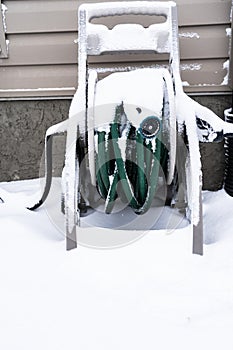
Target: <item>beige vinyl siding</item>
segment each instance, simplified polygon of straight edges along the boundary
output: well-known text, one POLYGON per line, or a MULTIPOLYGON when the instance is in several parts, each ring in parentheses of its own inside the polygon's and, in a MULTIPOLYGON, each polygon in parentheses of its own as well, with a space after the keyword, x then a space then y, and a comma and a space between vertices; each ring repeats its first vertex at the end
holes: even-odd
MULTIPOLYGON (((0 58, 0 98, 15 97, 43 97, 72 96, 77 86, 78 79, 77 72, 77 54, 78 48, 75 42, 77 38, 77 10, 82 1, 66 0, 2 0, 1 2, 8 8, 5 13, 6 25, 6 37, 9 41, 8 50, 8 58, 0 58)), ((230 27, 230 19, 231 1, 226 0, 177 0, 178 10, 181 63, 181 76, 187 92, 226 92, 231 90, 229 84, 223 84, 227 73, 226 62, 229 58, 229 37, 226 30, 230 27)), ((113 65, 120 67, 133 62, 130 55, 110 56, 90 57, 90 64, 95 67, 101 66, 109 70, 113 65)), ((136 65, 140 66, 145 65, 151 66, 155 63, 156 55, 147 55, 139 54, 136 58, 136 65)), ((105 18, 105 23, 110 26, 126 20, 123 16, 119 18, 105 18)), ((148 25, 153 22, 153 18, 139 18, 139 23, 148 25)), ((127 17, 127 21, 132 21, 136 18, 127 17)), ((160 60, 166 59, 162 56, 160 60)))

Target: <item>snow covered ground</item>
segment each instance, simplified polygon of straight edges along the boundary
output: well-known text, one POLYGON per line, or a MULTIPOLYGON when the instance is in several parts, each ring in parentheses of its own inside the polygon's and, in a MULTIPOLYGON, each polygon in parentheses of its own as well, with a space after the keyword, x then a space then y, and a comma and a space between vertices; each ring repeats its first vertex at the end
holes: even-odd
POLYGON ((0 183, 0 196, 4 201, 0 207, 0 349, 7 350, 76 350, 153 349, 166 350, 175 349, 180 350, 233 349, 233 198, 229 197, 223 190, 215 193, 203 192, 204 204, 205 244, 203 257, 191 255, 192 240, 190 226, 186 225, 169 233, 163 230, 149 232, 133 243, 117 249, 91 249, 80 244, 76 250, 67 252, 62 234, 44 208, 32 213, 24 208, 37 198, 35 194, 39 185, 37 180, 0 183))

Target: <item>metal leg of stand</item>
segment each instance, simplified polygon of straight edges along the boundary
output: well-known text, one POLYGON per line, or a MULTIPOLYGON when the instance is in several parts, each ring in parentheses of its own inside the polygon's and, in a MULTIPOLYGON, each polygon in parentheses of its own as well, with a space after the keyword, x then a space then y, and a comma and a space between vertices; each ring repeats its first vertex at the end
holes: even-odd
POLYGON ((203 218, 202 201, 202 197, 201 192, 200 190, 199 201, 200 205, 199 220, 197 226, 193 225, 193 254, 203 255, 203 218))
POLYGON ((66 249, 67 251, 77 248, 77 243, 76 230, 76 226, 74 226, 72 230, 72 232, 67 232, 66 237, 66 249))

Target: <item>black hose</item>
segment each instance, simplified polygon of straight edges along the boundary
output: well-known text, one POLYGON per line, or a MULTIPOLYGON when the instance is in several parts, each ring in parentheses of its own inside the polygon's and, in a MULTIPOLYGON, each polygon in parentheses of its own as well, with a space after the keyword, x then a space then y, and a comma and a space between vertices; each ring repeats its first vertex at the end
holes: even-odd
POLYGON ((45 201, 49 193, 52 181, 52 147, 53 135, 50 135, 46 137, 46 181, 44 189, 44 191, 41 198, 34 206, 26 208, 28 209, 32 211, 33 211, 39 208, 45 201))

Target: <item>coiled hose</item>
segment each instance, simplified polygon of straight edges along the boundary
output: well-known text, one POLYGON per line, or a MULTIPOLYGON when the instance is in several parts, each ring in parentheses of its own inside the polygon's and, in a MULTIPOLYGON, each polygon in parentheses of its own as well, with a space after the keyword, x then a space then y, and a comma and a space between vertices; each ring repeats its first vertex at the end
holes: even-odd
MULTIPOLYGON (((149 130, 154 127, 147 123, 145 130, 137 129, 130 124, 127 125, 125 154, 124 156, 118 143, 121 137, 120 130, 121 126, 117 121, 117 114, 120 111, 116 109, 116 117, 110 127, 110 131, 97 131, 98 145, 98 151, 96 157, 96 173, 97 187, 101 195, 105 200, 105 213, 111 213, 115 201, 118 196, 132 208, 136 214, 144 214, 150 207, 156 192, 158 182, 160 167, 166 175, 167 169, 168 152, 161 139, 161 124, 156 131, 156 136, 151 137, 149 130)), ((157 127, 160 122, 158 118, 154 117, 149 117, 152 121, 156 119, 157 127)))

